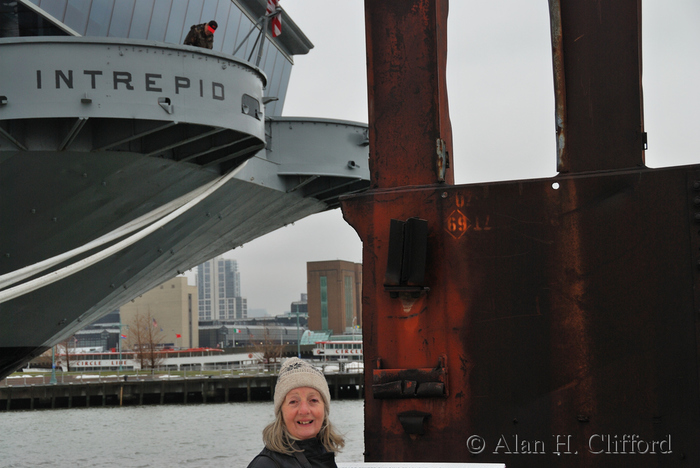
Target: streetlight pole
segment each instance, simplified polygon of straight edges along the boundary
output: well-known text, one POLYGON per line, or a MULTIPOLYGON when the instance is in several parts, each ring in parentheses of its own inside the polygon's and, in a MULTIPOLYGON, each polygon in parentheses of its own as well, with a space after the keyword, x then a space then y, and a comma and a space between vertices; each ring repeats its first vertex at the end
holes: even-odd
POLYGON ((52 348, 52 373, 50 381, 50 384, 57 384, 56 373, 55 366, 56 368, 55 359, 55 344, 52 348))
POLYGON ((125 327, 128 329, 128 325, 123 325, 121 321, 121 316, 120 314, 119 321, 119 330, 118 343, 119 357, 118 376, 122 369, 122 344, 121 346, 122 340, 122 328, 125 327))
POLYGON ((296 311, 297 325, 296 323, 297 329, 297 350, 298 358, 301 358, 300 349, 300 332, 299 313, 299 309, 298 307, 296 311))

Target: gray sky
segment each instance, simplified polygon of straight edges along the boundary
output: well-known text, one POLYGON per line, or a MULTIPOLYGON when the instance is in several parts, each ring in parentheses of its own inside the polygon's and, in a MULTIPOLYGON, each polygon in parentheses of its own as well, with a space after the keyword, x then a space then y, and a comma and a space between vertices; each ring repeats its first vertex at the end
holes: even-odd
MULTIPOLYGON (((454 143, 453 149, 455 176, 457 184, 556 176, 555 149, 554 102, 547 0, 490 0, 486 2, 453 0, 450 5, 448 33, 448 87, 454 143)), ((645 159, 648 167, 658 167, 697 163, 700 159, 697 127, 700 122, 700 3, 696 0, 643 0, 643 74, 645 123, 649 144, 645 159)), ((281 5, 315 45, 308 55, 296 57, 283 114, 287 116, 321 117, 367 122, 367 101, 364 32, 364 2, 360 0, 281 0, 281 5)), ((238 260, 243 293, 250 309, 265 308, 271 314, 283 313, 306 289, 306 261, 339 259, 361 263, 361 242, 353 229, 343 221, 340 209, 312 216, 254 241, 224 255, 238 260)))

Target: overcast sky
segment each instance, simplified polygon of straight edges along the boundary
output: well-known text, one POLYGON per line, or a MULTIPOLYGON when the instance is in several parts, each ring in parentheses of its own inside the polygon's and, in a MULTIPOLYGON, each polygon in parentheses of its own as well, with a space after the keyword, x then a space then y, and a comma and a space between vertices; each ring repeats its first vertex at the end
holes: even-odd
MULTIPOLYGON (((554 102, 548 8, 547 0, 453 0, 450 5, 448 32, 448 87, 454 140, 453 147, 455 177, 458 184, 556 176, 554 102)), ((700 0, 643 0, 643 74, 645 123, 649 145, 646 155, 647 166, 656 167, 698 163, 700 159, 698 128, 700 121, 700 0)), ((315 46, 307 56, 296 56, 283 114, 287 116, 321 117, 367 122, 366 64, 364 34, 364 2, 360 0, 281 0, 280 4, 300 27, 315 46)), ((306 261, 339 259, 361 263, 361 242, 353 229, 343 221, 340 209, 312 216, 254 241, 224 255, 238 260, 243 296, 248 298, 248 309, 265 308, 272 316, 288 310, 290 304, 306 291, 306 261)))

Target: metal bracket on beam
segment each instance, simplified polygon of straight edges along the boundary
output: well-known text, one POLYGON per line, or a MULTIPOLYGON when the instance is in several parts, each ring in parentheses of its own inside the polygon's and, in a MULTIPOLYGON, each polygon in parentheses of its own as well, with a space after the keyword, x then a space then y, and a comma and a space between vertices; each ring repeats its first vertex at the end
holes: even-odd
POLYGON ((413 297, 417 297, 428 292, 429 288, 424 285, 427 254, 427 238, 428 232, 427 221, 419 218, 409 218, 406 222, 394 219, 390 220, 390 233, 387 266, 384 282, 384 289, 389 292, 392 298, 398 298, 400 294, 409 294, 413 297))
POLYGON ((173 106, 169 97, 160 97, 157 102, 168 114, 172 114, 174 110, 173 106))
POLYGON ((373 381, 372 390, 374 399, 432 398, 446 398, 448 394, 448 375, 446 363, 447 358, 443 355, 438 360, 438 365, 434 368, 400 369, 381 369, 379 360, 376 369, 373 370, 373 381))
POLYGON ((449 152, 446 145, 445 141, 440 138, 439 137, 436 141, 437 165, 438 179, 439 182, 445 182, 445 179, 447 168, 449 168, 449 152))
POLYGON ((411 436, 424 435, 425 433, 425 424, 427 420, 431 415, 430 413, 414 410, 406 411, 398 414, 398 418, 405 432, 411 436))

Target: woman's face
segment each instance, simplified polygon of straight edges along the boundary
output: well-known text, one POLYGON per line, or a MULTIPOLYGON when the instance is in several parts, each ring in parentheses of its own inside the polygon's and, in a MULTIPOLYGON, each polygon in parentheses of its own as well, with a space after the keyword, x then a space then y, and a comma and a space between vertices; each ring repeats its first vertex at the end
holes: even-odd
POLYGON ((323 424, 324 416, 324 404, 323 399, 318 391, 309 387, 299 387, 288 392, 281 407, 282 410, 283 420, 288 431, 293 437, 302 440, 316 437, 323 424))

